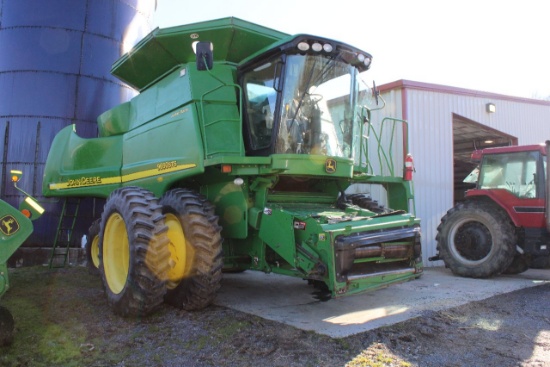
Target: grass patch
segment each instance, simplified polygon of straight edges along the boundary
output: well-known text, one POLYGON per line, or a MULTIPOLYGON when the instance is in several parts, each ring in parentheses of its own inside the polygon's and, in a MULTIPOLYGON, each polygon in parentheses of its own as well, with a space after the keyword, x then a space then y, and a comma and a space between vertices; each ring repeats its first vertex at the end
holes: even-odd
POLYGON ((15 322, 15 332, 13 346, 0 348, 0 366, 14 366, 23 365, 21 356, 33 366, 81 366, 79 360, 82 356, 82 346, 87 344, 89 333, 73 314, 83 312, 94 312, 84 299, 78 297, 70 290, 76 286, 82 286, 84 281, 89 289, 93 289, 98 286, 97 279, 92 278, 84 271, 77 271, 77 277, 67 279, 59 276, 58 270, 52 270, 42 267, 31 267, 14 270, 10 268, 10 276, 11 288, 1 300, 3 306, 7 307, 13 315, 15 322))

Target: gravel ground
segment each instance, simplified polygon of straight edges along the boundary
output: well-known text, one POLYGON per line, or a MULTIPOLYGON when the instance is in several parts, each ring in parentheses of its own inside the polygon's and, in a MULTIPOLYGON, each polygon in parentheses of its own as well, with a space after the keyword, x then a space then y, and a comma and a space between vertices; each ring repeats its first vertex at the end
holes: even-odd
POLYGON ((304 366, 389 367, 436 366, 463 367, 550 366, 550 317, 547 305, 550 293, 550 284, 528 288, 439 312, 430 312, 408 321, 341 339, 335 339, 218 306, 210 307, 200 312, 185 312, 165 305, 154 315, 141 319, 126 319, 115 316, 108 307, 98 277, 91 275, 82 267, 53 270, 41 267, 10 270, 11 289, 0 302, 11 310, 16 321, 15 341, 11 347, 0 347, 0 366, 214 366, 304 366))

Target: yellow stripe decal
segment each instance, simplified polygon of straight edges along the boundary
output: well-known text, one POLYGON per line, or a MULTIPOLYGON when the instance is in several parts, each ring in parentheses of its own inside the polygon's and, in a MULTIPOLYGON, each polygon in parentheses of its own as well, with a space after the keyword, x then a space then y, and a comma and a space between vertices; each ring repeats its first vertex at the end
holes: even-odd
POLYGON ((66 182, 54 183, 50 183, 49 186, 50 190, 59 190, 75 188, 99 186, 124 183, 136 180, 152 177, 157 175, 185 170, 196 167, 196 164, 190 164, 178 165, 174 162, 157 163, 157 168, 128 174, 122 176, 106 177, 105 178, 97 176, 91 177, 83 177, 75 179, 70 179, 66 182))
POLYGON ((158 164, 157 168, 144 171, 139 171, 134 173, 123 175, 121 179, 122 183, 154 176, 161 174, 159 173, 165 174, 163 173, 177 172, 175 171, 185 170, 196 167, 196 164, 177 165, 165 168, 159 166, 162 164, 158 164))

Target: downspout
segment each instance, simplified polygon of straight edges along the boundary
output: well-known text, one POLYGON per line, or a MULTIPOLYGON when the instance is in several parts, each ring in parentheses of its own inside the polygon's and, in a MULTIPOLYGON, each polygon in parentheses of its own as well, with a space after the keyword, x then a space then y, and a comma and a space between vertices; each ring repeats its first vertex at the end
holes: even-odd
MULTIPOLYGON (((547 163, 546 167, 545 188, 545 216, 546 228, 549 233, 550 231, 550 215, 549 211, 550 205, 550 170, 550 164, 547 163)), ((550 140, 548 140, 544 143, 546 143, 546 152, 548 158, 548 152, 550 152, 550 140)))
MULTIPOLYGON (((402 114, 401 119, 405 121, 408 121, 408 109, 407 92, 406 87, 403 82, 403 84, 401 90, 402 111, 401 112, 402 114)), ((404 161, 408 153, 411 153, 407 150, 409 149, 408 142, 409 138, 408 131, 408 124, 403 124, 403 133, 407 138, 408 139, 403 139, 403 152, 404 156, 403 157, 403 161, 404 161)))

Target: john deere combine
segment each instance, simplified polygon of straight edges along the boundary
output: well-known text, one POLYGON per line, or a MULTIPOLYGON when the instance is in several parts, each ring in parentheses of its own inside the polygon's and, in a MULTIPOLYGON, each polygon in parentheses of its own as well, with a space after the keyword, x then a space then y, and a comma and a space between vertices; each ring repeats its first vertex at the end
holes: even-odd
POLYGON ((358 75, 369 69, 372 58, 370 54, 341 42, 310 35, 289 35, 234 18, 228 18, 153 31, 114 64, 111 73, 140 92, 136 97, 98 116, 98 138, 81 139, 70 125, 56 135, 46 163, 43 190, 45 196, 107 198, 91 253, 101 275, 108 300, 115 312, 122 315, 145 315, 164 301, 188 310, 204 308, 213 300, 224 271, 258 270, 302 278, 334 298, 417 278, 421 272, 420 222, 411 212, 413 198, 411 182, 404 179, 407 142, 405 122, 391 119, 371 122, 370 98, 358 75))
MULTIPOLYGON (((38 219, 45 210, 32 197, 16 186, 21 177, 23 171, 12 170, 11 175, 12 181, 16 189, 22 192, 26 197, 24 201, 20 204, 19 211, 4 201, 0 199, 0 298, 5 294, 10 287, 7 262, 14 253, 23 243, 33 231, 32 221, 38 219)), ((13 317, 7 308, 0 306, 0 346, 9 345, 13 341, 14 321, 13 317)))

